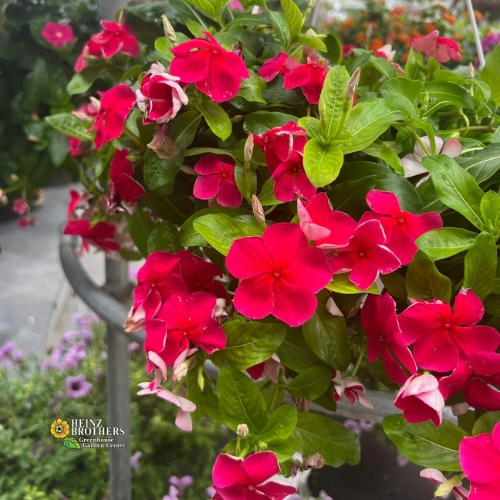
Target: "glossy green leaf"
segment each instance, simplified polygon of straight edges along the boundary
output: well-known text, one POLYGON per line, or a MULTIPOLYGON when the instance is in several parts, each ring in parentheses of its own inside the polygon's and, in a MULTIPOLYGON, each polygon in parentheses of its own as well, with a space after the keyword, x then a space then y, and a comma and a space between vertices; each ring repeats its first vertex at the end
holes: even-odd
POLYGON ((386 81, 381 87, 380 91, 383 97, 394 106, 405 111, 410 118, 416 118, 418 114, 418 107, 423 86, 421 82, 402 77, 397 77, 386 81))
POLYGON ((228 115, 220 105, 207 99, 205 99, 196 105, 202 114, 211 130, 216 136, 225 141, 231 134, 232 130, 232 124, 228 115))
POLYGON ((299 34, 301 30, 303 21, 301 12, 297 5, 291 0, 280 0, 281 5, 288 25, 290 38, 292 42, 296 39, 299 34))
POLYGON ((382 144, 374 143, 362 151, 369 155, 383 160, 390 166, 399 174, 404 175, 404 168, 400 158, 395 152, 393 148, 384 145, 382 144))
POLYGON ((428 255, 418 250, 409 266, 406 275, 406 288, 408 297, 425 300, 437 298, 449 303, 451 298, 452 288, 450 279, 439 272, 434 263, 428 255))
POLYGON ((270 323, 266 324, 254 321, 248 322, 231 321, 224 323, 223 327, 227 340, 227 344, 225 348, 212 354, 212 359, 215 364, 219 366, 232 362, 238 369, 243 370, 260 363, 268 360, 277 350, 285 338, 286 334, 286 329, 285 325, 277 323, 270 323))
POLYGON ((333 210, 343 211, 358 220, 364 212, 368 210, 366 203, 366 197, 367 193, 375 188, 377 180, 376 175, 372 175, 356 180, 341 182, 336 182, 332 189, 327 192, 332 205, 333 210))
POLYGON ((314 117, 303 117, 298 120, 298 124, 307 131, 307 133, 310 138, 323 139, 323 135, 324 133, 322 124, 320 120, 314 117))
POLYGON ((272 25, 276 35, 280 42, 283 47, 288 47, 290 43, 290 31, 287 20, 284 14, 275 11, 267 10, 272 25))
POLYGON ((173 180, 176 176, 184 159, 184 155, 182 154, 170 159, 164 160, 158 157, 156 153, 148 149, 144 156, 144 181, 147 187, 152 190, 158 189, 173 180))
POLYGON ((183 249, 179 239, 179 232, 176 226, 170 222, 166 221, 163 221, 153 229, 148 239, 147 245, 149 253, 159 250, 175 253, 183 249))
POLYGON ((402 415, 391 415, 384 418, 383 425, 384 430, 389 439, 394 443, 399 451, 411 461, 425 468, 433 468, 443 471, 461 471, 458 450, 460 441, 467 435, 465 431, 449 422, 444 420, 439 428, 429 421, 417 424, 408 423, 402 415))
POLYGON ((480 299, 484 299, 493 289, 497 265, 497 254, 496 241, 490 233, 482 232, 477 237, 474 243, 468 251, 465 257, 464 288, 472 288, 474 292, 480 299))
POLYGON ((390 61, 383 58, 372 55, 370 59, 370 64, 384 76, 390 79, 397 77, 399 80, 399 75, 398 71, 390 61))
POLYGON ((299 397, 303 397, 310 400, 316 399, 325 393, 331 382, 332 376, 332 370, 326 366, 322 365, 309 368, 300 373, 287 384, 287 390, 292 396, 299 397))
POLYGON ((284 365, 294 371, 301 372, 311 367, 316 366, 321 364, 321 360, 315 356, 307 344, 300 328, 290 328, 287 332, 286 338, 277 350, 277 354, 284 365))
POLYGON ((484 193, 471 175, 462 168, 451 158, 445 155, 425 156, 422 160, 425 167, 430 173, 437 195, 444 204, 460 213, 479 229, 482 229, 483 223, 480 210, 480 202, 484 193))
MULTIPOLYGON (((303 45, 310 47, 318 51, 323 52, 327 52, 328 48, 324 41, 318 36, 314 34, 305 33, 303 34, 299 34, 298 38, 298 42, 303 45)), ((333 62, 335 61, 330 61, 333 62)))
POLYGON ((244 132, 261 135, 273 128, 280 127, 291 121, 297 122, 297 116, 279 112, 258 111, 246 115, 244 123, 244 132))
POLYGON ((472 430, 472 435, 474 436, 485 433, 492 434, 493 429, 500 420, 500 411, 490 411, 480 416, 475 423, 472 430))
POLYGON ((87 91, 93 84, 97 79, 108 71, 108 68, 100 64, 95 64, 97 65, 92 65, 85 68, 80 72, 74 74, 71 80, 68 84, 67 89, 69 95, 81 94, 87 91))
POLYGON ((126 216, 128 230, 134 243, 145 258, 148 254, 148 241, 151 233, 154 229, 155 225, 150 215, 141 209, 139 208, 132 214, 126 216))
POLYGON ((478 234, 461 228, 446 228, 439 228, 428 232, 420 236, 416 241, 418 248, 427 254, 432 260, 440 260, 457 254, 470 248, 473 244, 478 234))
POLYGON ((79 119, 70 113, 61 113, 46 117, 45 121, 55 129, 68 136, 83 140, 92 141, 94 140, 93 133, 88 132, 87 126, 79 119))
POLYGON ((194 6, 199 9, 203 12, 208 15, 208 17, 214 18, 216 14, 213 3, 208 0, 184 0, 188 3, 194 6))
POLYGON ((250 69, 250 78, 242 79, 242 83, 237 95, 241 97, 250 102, 256 102, 266 104, 266 102, 263 97, 263 92, 266 87, 266 82, 262 78, 258 76, 250 69))
POLYGON ((156 39, 154 44, 155 50, 159 52, 167 61, 171 61, 174 57, 171 51, 173 44, 170 39, 165 36, 164 37, 160 37, 156 39))
POLYGON ((240 221, 223 214, 212 214, 199 217, 193 222, 194 229, 204 237, 208 243, 223 255, 227 255, 232 244, 236 239, 248 236, 258 236, 262 235, 262 229, 257 225, 246 222, 240 221))
POLYGON ((343 273, 341 274, 335 274, 332 281, 326 286, 327 289, 334 292, 345 294, 350 294, 367 293, 378 294, 380 293, 376 284, 371 285, 367 290, 360 290, 348 279, 349 273, 343 273))
POLYGON ((284 202, 276 199, 274 192, 274 179, 268 179, 263 185, 260 193, 258 197, 260 201, 263 206, 271 206, 281 204, 284 202))
POLYGON ((195 110, 191 110, 176 116, 176 117, 168 123, 168 133, 179 149, 183 149, 187 148, 192 144, 202 117, 199 111, 195 110))
POLYGON ((337 65, 328 71, 321 93, 319 103, 319 109, 320 119, 323 129, 323 136, 327 139, 334 138, 339 130, 343 115, 349 111, 350 105, 345 97, 346 89, 350 76, 344 66, 337 65))
POLYGON ((325 58, 329 60, 331 64, 340 64, 343 58, 342 51, 342 44, 339 38, 332 33, 327 33, 326 37, 323 39, 326 47, 322 51, 321 55, 325 58))
POLYGON ((304 149, 304 169, 309 179, 314 186, 319 187, 325 186, 336 179, 343 164, 343 154, 340 148, 334 144, 323 144, 317 139, 310 139, 307 143, 304 149))
POLYGON ((329 300, 329 294, 325 292, 321 292, 318 296, 318 306, 313 316, 303 325, 302 329, 304 337, 308 345, 317 357, 330 367, 344 372, 348 367, 351 361, 350 350, 347 335, 345 318, 342 316, 333 316, 327 309, 327 302, 329 300))
POLYGON ((494 191, 487 191, 481 199, 480 207, 481 213, 484 223, 484 229, 490 233, 496 241, 500 236, 500 195, 494 191))
POLYGON ((212 419, 223 425, 224 421, 219 408, 218 396, 214 393, 212 381, 203 369, 201 373, 203 384, 203 390, 200 388, 199 379, 200 374, 199 370, 195 368, 188 371, 185 379, 186 381, 187 392, 186 397, 191 401, 196 404, 196 409, 192 414, 194 420, 198 420, 206 414, 212 419))
MULTIPOLYGON (((287 439, 281 440, 275 440, 268 444, 267 450, 272 451, 277 455, 278 462, 281 463, 292 458, 296 451, 295 444, 293 440, 287 439)), ((283 474, 283 467, 282 472, 283 474)))
POLYGON ((492 144, 478 151, 471 157, 460 157, 456 158, 456 162, 463 168, 469 172, 479 185, 494 175, 500 170, 500 144, 492 144))
POLYGON ((293 406, 289 404, 285 404, 276 408, 271 415, 267 424, 260 435, 261 440, 267 443, 276 440, 283 440, 289 437, 295 428, 298 416, 297 409, 293 406))
POLYGON ((443 81, 427 81, 424 85, 423 91, 427 93, 430 99, 436 99, 443 102, 447 102, 460 109, 463 108, 473 109, 474 107, 470 94, 461 87, 452 83, 443 81))
POLYGON ((219 405, 221 413, 227 426, 236 432, 238 425, 245 424, 248 426, 250 433, 260 433, 267 425, 269 418, 267 412, 265 400, 256 385, 245 375, 233 367, 229 366, 225 366, 220 370, 217 381, 217 391, 219 398, 219 405))
POLYGON ((500 105, 500 47, 498 46, 486 57, 486 63, 480 74, 480 78, 483 82, 487 83, 491 90, 491 98, 496 104, 498 108, 500 105))
POLYGON ((66 437, 63 441, 64 448, 65 447, 71 449, 77 449, 81 450, 82 449, 80 444, 78 440, 76 438, 70 437, 66 437))
POLYGON ((360 448, 358 436, 352 431, 346 428, 340 423, 323 416, 312 413, 299 413, 298 417, 297 426, 291 437, 294 441, 298 450, 305 455, 312 455, 319 452, 324 458, 326 464, 337 468, 345 463, 352 465, 358 464, 360 459, 360 448))

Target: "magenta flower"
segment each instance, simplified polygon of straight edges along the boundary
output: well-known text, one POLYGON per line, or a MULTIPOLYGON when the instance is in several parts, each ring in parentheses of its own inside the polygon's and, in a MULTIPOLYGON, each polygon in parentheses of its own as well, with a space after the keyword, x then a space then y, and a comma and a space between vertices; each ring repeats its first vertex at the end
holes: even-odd
POLYGON ((290 484, 276 481, 266 481, 281 471, 276 456, 272 451, 261 451, 248 456, 243 460, 224 453, 219 455, 215 461, 212 474, 214 488, 216 493, 213 498, 219 498, 223 500, 282 500, 291 494, 296 493, 296 489, 290 484))
POLYGON ((482 48, 485 52, 493 50, 496 46, 500 44, 500 32, 491 32, 483 38, 481 42, 481 43, 482 48))
POLYGON ((83 241, 83 247, 86 251, 90 251, 90 245, 92 245, 108 252, 113 251, 119 251, 121 246, 115 239, 115 235, 116 229, 114 225, 105 221, 101 221, 94 225, 87 219, 81 219, 77 220, 69 220, 63 230, 63 234, 80 236, 83 241))
POLYGON ((392 381, 398 384, 404 384, 408 377, 407 373, 404 368, 412 375, 416 373, 417 369, 412 353, 405 344, 396 316, 396 308, 394 300, 388 292, 380 296, 369 294, 361 311, 361 323, 367 334, 368 360, 371 364, 381 355, 387 374, 392 381))
POLYGON ((239 312, 251 319, 260 319, 270 314, 283 321, 290 326, 300 326, 313 316, 317 303, 315 294, 330 282, 331 274, 326 257, 321 250, 309 246, 307 240, 298 225, 286 223, 278 223, 267 228, 262 237, 247 237, 236 240, 232 245, 226 259, 226 265, 230 273, 241 281, 234 295, 234 305, 239 312))
POLYGON ((418 366, 423 369, 441 372, 447 372, 455 369, 459 360, 468 361, 471 354, 478 351, 495 351, 500 343, 500 334, 494 327, 480 325, 476 325, 481 319, 484 313, 484 306, 472 289, 462 289, 456 297, 453 312, 450 305, 439 299, 434 299, 426 301, 411 299, 412 304, 397 317, 405 341, 407 345, 413 344, 413 355, 418 366))
POLYGON ((330 260, 331 267, 334 274, 339 273, 350 272, 349 279, 352 282, 361 290, 366 290, 374 283, 380 274, 387 274, 395 270, 400 267, 400 262, 396 255, 385 245, 386 241, 386 236, 382 226, 379 221, 373 220, 369 220, 359 224, 355 230, 350 240, 348 245, 339 250, 334 252, 330 260))
POLYGON ((298 61, 290 57, 287 53, 281 52, 272 58, 266 61, 262 66, 257 73, 257 75, 264 79, 267 82, 272 81, 278 74, 283 76, 291 70, 301 65, 298 61))
POLYGON ((299 199, 297 203, 297 211, 300 222, 300 226, 306 236, 314 242, 315 246, 324 249, 339 248, 347 246, 357 226, 356 221, 346 214, 342 212, 332 210, 326 193, 318 193, 306 204, 299 199))
POLYGON ((25 228, 31 226, 35 226, 36 224, 36 218, 33 216, 26 216, 19 218, 17 221, 17 225, 22 228, 25 228))
POLYGON ((308 58, 307 63, 290 70, 284 76, 284 81, 283 85, 285 89, 292 89, 300 87, 309 104, 318 104, 328 69, 328 65, 329 61, 325 59, 321 59, 318 55, 313 53, 308 58))
POLYGON ((242 79, 250 77, 245 63, 241 57, 235 53, 225 50, 210 33, 203 32, 207 39, 197 38, 180 44, 170 50, 175 56, 170 65, 171 74, 180 78, 182 82, 195 84, 196 88, 216 102, 224 102, 236 96, 240 88, 242 79))
POLYGON ((178 83, 180 79, 165 72, 165 68, 160 63, 155 63, 143 79, 139 88, 136 92, 138 107, 145 115, 144 123, 165 123, 175 118, 182 105, 188 105, 188 100, 187 96, 182 88, 178 83))
POLYGON ((436 426, 440 426, 442 421, 442 411, 445 405, 445 401, 439 389, 439 382, 432 374, 417 374, 411 376, 400 389, 397 395, 394 403, 395 407, 402 410, 405 420, 411 423, 419 423, 430 419, 436 426))
POLYGON ((85 375, 82 374, 74 377, 68 377, 66 380, 66 394, 69 398, 74 399, 78 399, 87 396, 90 392, 92 388, 92 384, 86 380, 85 375))
POLYGON ((439 36, 439 30, 435 30, 424 36, 420 36, 413 39, 411 43, 411 47, 420 52, 424 52, 427 56, 435 58, 438 62, 443 63, 448 62, 450 59, 459 62, 462 58, 458 44, 453 40, 449 38, 439 36))
POLYGON ((67 44, 74 42, 76 39, 74 36, 71 26, 67 24, 63 23, 55 23, 49 20, 45 25, 40 35, 50 44, 59 49, 63 48, 67 44))
POLYGON ((500 489, 500 423, 497 423, 494 428, 492 434, 482 434, 472 437, 465 437, 461 442, 459 446, 459 457, 461 466, 465 476, 471 483, 469 496, 469 500, 497 500, 500 489))
POLYGON ((461 481, 458 476, 454 476, 448 480, 439 470, 428 468, 420 471, 420 476, 428 479, 432 482, 442 483, 441 484, 434 494, 435 497, 440 496, 447 498, 452 492, 456 500, 463 500, 469 498, 469 492, 465 488, 461 486, 461 481))
POLYGON ((235 163, 233 159, 228 156, 222 156, 214 154, 208 154, 199 159, 194 168, 196 172, 201 175, 195 181, 193 192, 194 196, 199 199, 207 200, 217 196, 217 201, 221 206, 237 207, 241 205, 242 201, 242 196, 235 182, 234 175, 235 163))
POLYGON ((123 199, 126 203, 135 203, 139 197, 147 193, 145 190, 132 176, 134 171, 132 164, 127 158, 130 152, 126 149, 121 150, 116 150, 110 165, 110 179, 111 189, 110 200, 112 204, 119 205, 123 199))
POLYGON ((230 2, 229 7, 230 8, 234 10, 237 10, 241 12, 244 12, 244 8, 240 0, 234 0, 230 2))
POLYGON ((373 409, 373 405, 365 395, 365 389, 363 385, 349 377, 344 379, 341 373, 333 369, 333 376, 332 380, 334 387, 334 391, 333 395, 336 402, 340 402, 343 394, 349 400, 351 405, 354 405, 358 401, 362 406, 373 409))
POLYGON ((429 231, 443 226, 442 218, 438 213, 432 212, 426 213, 422 215, 418 215, 401 210, 399 201, 394 193, 372 190, 367 194, 366 199, 368 206, 374 211, 365 213, 359 221, 362 222, 375 219, 381 223, 387 238, 386 245, 398 258, 403 266, 408 264, 412 259, 418 249, 415 243, 416 238, 429 231))
POLYGON ((21 216, 28 212, 30 208, 26 198, 22 197, 24 198, 18 198, 13 201, 12 210, 17 214, 21 216))
POLYGON ((105 92, 97 92, 101 95, 100 107, 95 121, 89 130, 96 130, 95 143, 98 150, 102 148, 104 144, 118 138, 122 133, 127 118, 136 101, 135 93, 130 87, 125 84, 120 84, 105 92))

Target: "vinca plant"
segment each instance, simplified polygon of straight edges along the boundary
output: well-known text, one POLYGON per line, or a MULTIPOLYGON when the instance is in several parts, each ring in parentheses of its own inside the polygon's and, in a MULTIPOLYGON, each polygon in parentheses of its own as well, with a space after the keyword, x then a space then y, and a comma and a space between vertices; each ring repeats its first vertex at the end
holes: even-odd
POLYGON ((221 451, 213 467, 214 499, 283 499, 296 492, 289 478, 299 470, 325 464, 336 467, 360 461, 358 434, 312 408, 334 411, 340 401, 372 408, 367 388, 393 394, 394 407, 383 423, 384 431, 405 457, 427 469, 421 475, 443 483, 437 493, 475 500, 493 499, 500 484, 500 332, 498 242, 500 235, 500 114, 500 47, 491 52, 483 70, 461 65, 459 45, 435 31, 412 40, 404 67, 392 63, 393 51, 388 45, 374 52, 355 47, 345 53, 306 22, 315 2, 300 6, 292 1, 173 0, 123 10, 86 44, 75 68, 85 104, 78 111, 51 116, 49 124, 77 140, 82 156, 82 191, 72 191, 64 233, 81 237, 83 251, 93 245, 116 257, 146 260, 139 271, 126 331, 145 331, 144 352, 147 378, 139 393, 178 406, 176 425, 187 432, 205 415, 233 431, 233 439, 221 451), (94 65, 113 65, 114 58, 130 67, 108 91, 93 91, 94 65), (162 23, 164 34, 147 44, 140 33, 154 33, 162 23), (133 64, 139 53, 146 64, 133 64))

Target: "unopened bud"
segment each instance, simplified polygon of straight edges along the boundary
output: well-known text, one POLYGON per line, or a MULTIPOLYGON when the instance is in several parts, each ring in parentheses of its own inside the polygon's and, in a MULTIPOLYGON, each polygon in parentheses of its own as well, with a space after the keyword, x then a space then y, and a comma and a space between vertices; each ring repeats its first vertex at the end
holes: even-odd
POLYGON ((98 112, 100 109, 101 105, 100 101, 96 98, 92 96, 91 95, 90 100, 98 112))
POLYGON ((470 79, 474 79, 475 75, 475 70, 474 66, 472 62, 470 62, 468 68, 468 75, 470 79))
POLYGON ((247 436, 249 434, 249 430, 247 425, 245 424, 239 424, 237 427, 237 432, 238 436, 243 437, 247 436))
POLYGON ((174 29, 167 17, 164 15, 161 16, 164 32, 166 37, 173 43, 175 44, 176 42, 176 34, 174 29))
POLYGON ((265 223, 265 216, 262 204, 258 198, 254 193, 252 196, 252 206, 253 214, 257 221, 261 224, 265 223))
POLYGON ((361 68, 357 67, 354 71, 347 84, 346 90, 345 93, 345 99, 349 101, 350 100, 352 99, 354 95, 359 84, 361 68))
POLYGON ((204 391, 204 386, 205 382, 203 374, 203 368, 199 369, 197 376, 197 382, 199 387, 201 391, 204 391))
POLYGON ((308 7, 309 9, 313 9, 315 6, 317 2, 317 0, 310 0, 308 7))
POLYGON ((253 155, 254 145, 254 143, 253 134, 249 134, 245 143, 244 150, 244 162, 246 163, 250 163, 253 155))
POLYGON ((9 201, 6 195, 2 195, 0 198, 0 206, 7 206, 9 202, 9 201))
POLYGON ((180 380, 185 377, 188 371, 188 362, 184 362, 179 365, 178 365, 174 371, 173 376, 173 380, 179 381, 180 380))
POLYGON ((264 441, 259 440, 258 444, 258 448, 261 450, 266 450, 268 447, 267 443, 263 442, 264 441))
POLYGON ((9 177, 12 182, 16 182, 19 181, 19 176, 16 174, 11 174, 9 177))

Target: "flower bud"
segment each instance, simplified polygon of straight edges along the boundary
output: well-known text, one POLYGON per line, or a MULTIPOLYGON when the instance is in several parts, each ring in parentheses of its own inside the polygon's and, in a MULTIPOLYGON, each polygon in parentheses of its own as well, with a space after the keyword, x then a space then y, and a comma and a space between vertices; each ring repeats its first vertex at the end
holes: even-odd
POLYGON ((265 223, 265 216, 263 208, 261 203, 257 196, 254 193, 252 196, 252 208, 254 216, 259 223, 261 224, 265 223))
POLYGON ((259 450, 266 450, 268 447, 267 443, 266 443, 263 441, 259 440, 258 445, 259 450))
POLYGON ((470 79, 474 79, 475 75, 475 70, 474 66, 472 62, 470 62, 468 68, 468 75, 470 79))
POLYGON ((188 371, 188 363, 186 362, 182 362, 184 363, 179 364, 174 371, 173 376, 173 380, 178 381, 185 377, 188 371))
POLYGON ((164 32, 166 37, 173 43, 175 44, 176 42, 176 33, 168 19, 165 15, 162 15, 161 17, 163 25, 164 32))
POLYGON ((0 195, 0 206, 7 206, 8 204, 8 199, 6 195, 2 195, 1 197, 0 195))
POLYGON ((345 99, 349 101, 350 100, 352 99, 355 93, 358 86, 360 80, 360 76, 361 68, 357 67, 354 71, 347 84, 346 90, 345 93, 345 99))
POLYGON ((244 150, 244 162, 246 163, 250 163, 253 155, 254 143, 253 134, 249 134, 245 143, 244 150))
POLYGON ((247 436, 249 434, 249 430, 247 425, 245 424, 239 424, 237 427, 237 432, 238 436, 243 437, 247 436))
POLYGON ((197 381, 199 389, 200 389, 203 393, 204 389, 205 382, 203 374, 203 369, 199 369, 197 376, 197 381))
POLYGON ((101 106, 101 105, 100 101, 96 98, 92 96, 91 95, 90 100, 91 102, 98 112, 101 106))

